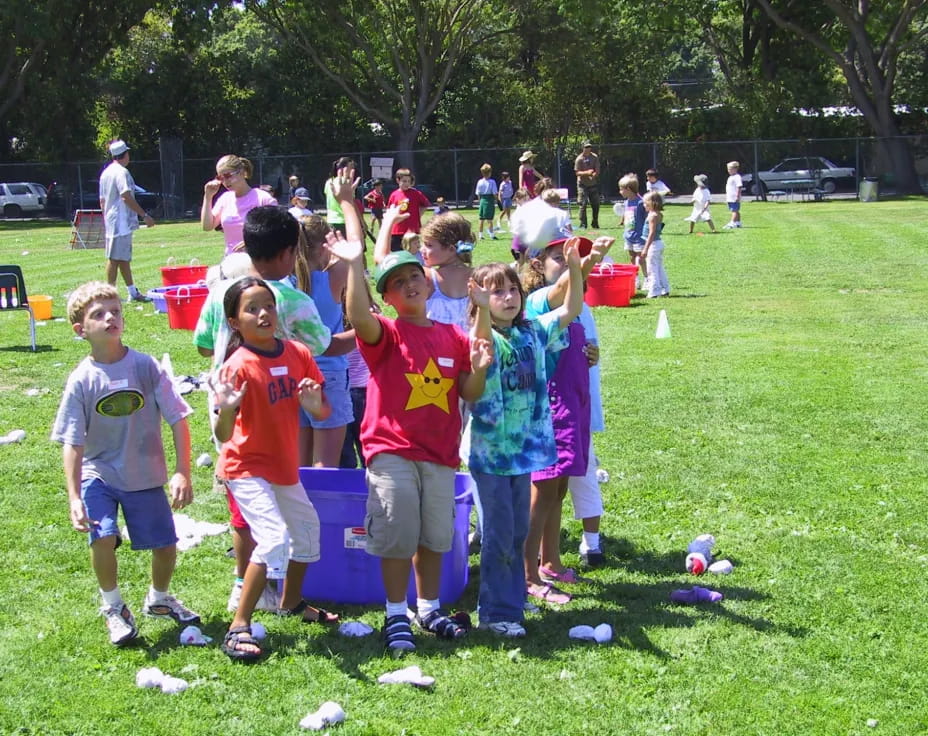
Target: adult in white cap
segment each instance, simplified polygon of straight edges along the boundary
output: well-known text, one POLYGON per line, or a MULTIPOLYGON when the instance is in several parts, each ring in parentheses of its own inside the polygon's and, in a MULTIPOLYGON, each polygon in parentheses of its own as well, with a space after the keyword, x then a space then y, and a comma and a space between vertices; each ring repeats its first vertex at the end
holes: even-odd
POLYGON ((536 197, 535 188, 536 183, 545 176, 534 167, 535 154, 530 150, 525 150, 519 159, 520 164, 518 177, 519 187, 527 190, 531 198, 536 197))
POLYGON ((598 156, 592 151, 592 144, 588 139, 582 142, 582 151, 575 159, 574 167, 577 178, 577 197, 579 208, 579 228, 587 228, 587 205, 589 204, 592 210, 592 228, 599 229, 598 217, 601 199, 599 185, 600 164, 598 156))
POLYGON ((134 284, 131 268, 133 232, 139 227, 138 217, 142 217, 147 227, 154 227, 154 219, 138 203, 134 196, 135 186, 133 178, 127 169, 130 161, 129 147, 123 140, 117 139, 110 142, 108 149, 113 161, 103 170, 99 180, 99 203, 104 216, 106 259, 106 279, 109 284, 116 286, 117 275, 121 273, 127 287, 130 300, 144 302, 150 300, 134 284))

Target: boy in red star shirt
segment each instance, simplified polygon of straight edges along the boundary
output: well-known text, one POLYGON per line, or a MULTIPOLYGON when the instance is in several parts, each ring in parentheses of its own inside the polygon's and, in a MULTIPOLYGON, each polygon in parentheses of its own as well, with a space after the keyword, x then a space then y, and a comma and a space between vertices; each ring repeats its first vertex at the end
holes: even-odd
MULTIPOLYGON (((358 234, 351 238, 351 223, 347 221, 349 238, 330 245, 330 249, 350 266, 346 303, 359 348, 371 371, 361 437, 367 468, 367 552, 381 558, 381 570, 386 594, 385 645, 396 654, 416 648, 407 614, 406 592, 411 566, 415 566, 418 599, 416 621, 424 629, 444 638, 457 639, 466 631, 440 607, 439 595, 442 555, 452 547, 455 473, 460 464, 459 451, 461 420, 458 400, 472 401, 482 395, 492 351, 490 340, 470 339, 457 326, 435 322, 426 318, 426 300, 431 287, 417 258, 406 251, 389 253, 375 272, 376 289, 397 313, 396 320, 372 313, 365 283, 363 252, 358 234)), ((351 198, 351 171, 342 180, 341 198, 351 198)))

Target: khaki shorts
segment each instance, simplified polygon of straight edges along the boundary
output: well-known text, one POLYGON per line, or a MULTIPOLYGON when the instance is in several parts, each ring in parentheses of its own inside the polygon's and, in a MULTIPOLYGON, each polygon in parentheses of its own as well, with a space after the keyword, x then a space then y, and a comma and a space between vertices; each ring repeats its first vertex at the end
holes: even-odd
POLYGON ((405 559, 411 558, 420 546, 441 554, 451 550, 453 541, 455 504, 455 472, 452 468, 429 462, 407 460, 396 455, 381 453, 375 456, 368 465, 366 475, 368 490, 365 525, 367 532, 367 552, 378 557, 405 559))
POLYGON ((122 236, 106 237, 105 250, 105 255, 108 260, 131 261, 132 257, 132 234, 122 236))

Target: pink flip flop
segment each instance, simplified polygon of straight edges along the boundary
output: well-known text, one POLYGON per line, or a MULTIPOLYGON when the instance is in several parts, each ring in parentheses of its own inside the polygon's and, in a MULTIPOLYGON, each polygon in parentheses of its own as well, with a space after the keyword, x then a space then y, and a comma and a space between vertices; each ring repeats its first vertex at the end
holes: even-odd
POLYGON ((571 596, 549 583, 547 583, 537 586, 530 584, 527 589, 528 595, 541 601, 552 604, 559 605, 565 605, 571 601, 571 596))
POLYGON ((577 574, 575 570, 571 568, 566 568, 560 573, 542 565, 539 569, 539 575, 544 579, 548 581, 555 581, 570 584, 579 583, 583 581, 577 574))

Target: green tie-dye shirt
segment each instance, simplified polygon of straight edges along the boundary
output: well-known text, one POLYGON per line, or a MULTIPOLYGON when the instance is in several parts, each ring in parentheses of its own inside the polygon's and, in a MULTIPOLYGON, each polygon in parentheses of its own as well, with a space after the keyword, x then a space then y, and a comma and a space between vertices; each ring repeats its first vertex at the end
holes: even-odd
POLYGON ((520 475, 551 466, 557 459, 546 381, 545 356, 547 351, 563 349, 564 330, 560 328, 557 313, 549 312, 502 333, 493 330, 494 358, 487 372, 486 385, 482 398, 471 404, 471 449, 468 464, 472 471, 505 476, 520 475))

